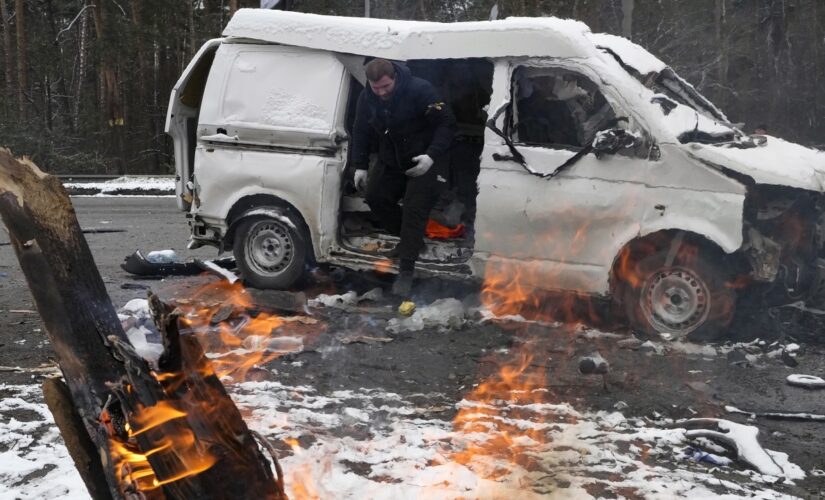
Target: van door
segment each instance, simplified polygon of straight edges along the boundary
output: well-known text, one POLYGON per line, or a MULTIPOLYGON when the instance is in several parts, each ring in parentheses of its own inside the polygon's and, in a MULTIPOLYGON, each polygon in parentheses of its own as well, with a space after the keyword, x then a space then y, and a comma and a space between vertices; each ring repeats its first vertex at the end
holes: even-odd
POLYGON ((225 224, 230 211, 241 199, 274 199, 290 204, 300 213, 307 225, 316 255, 320 259, 334 241, 340 195, 340 183, 346 139, 343 123, 350 78, 334 53, 290 46, 237 42, 222 44, 217 52, 206 90, 198 124, 194 174, 195 200, 192 210, 193 216, 214 225, 225 224))
MULTIPOLYGON (((479 182, 476 252, 489 257, 484 272, 487 276, 499 272, 532 287, 593 293, 607 293, 609 270, 617 250, 615 245, 638 233, 643 211, 639 199, 654 161, 632 155, 611 155, 598 158, 592 153, 586 154, 570 167, 552 178, 542 178, 532 174, 512 157, 510 149, 488 129, 479 182)), ((498 128, 510 139, 529 167, 539 174, 552 173, 591 142, 597 131, 615 126, 615 117, 627 115, 606 99, 595 82, 601 80, 592 75, 559 67, 511 64, 501 61, 496 68, 497 89, 492 105, 509 103, 507 111, 498 122, 498 128)))
POLYGON ((177 81, 171 93, 165 126, 165 132, 173 138, 176 174, 176 193, 178 209, 189 211, 192 200, 192 192, 188 185, 192 176, 196 142, 195 138, 199 111, 207 79, 217 48, 222 42, 223 38, 208 40, 199 50, 177 81))

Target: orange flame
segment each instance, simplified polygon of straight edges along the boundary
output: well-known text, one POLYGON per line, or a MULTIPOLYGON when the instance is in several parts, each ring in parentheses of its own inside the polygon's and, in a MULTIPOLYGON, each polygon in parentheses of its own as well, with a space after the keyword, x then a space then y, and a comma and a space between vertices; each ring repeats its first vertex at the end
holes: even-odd
POLYGON ((285 353, 301 351, 304 339, 316 336, 321 330, 314 319, 305 317, 286 318, 266 312, 258 312, 251 296, 240 283, 230 284, 224 280, 203 287, 194 294, 201 301, 210 303, 206 305, 179 304, 178 308, 185 313, 180 319, 183 333, 192 332, 196 334, 205 351, 209 352, 215 374, 221 379, 228 378, 237 381, 245 380, 250 370, 266 363, 285 353))
POLYGON ((181 411, 168 402, 163 401, 152 407, 141 407, 133 414, 131 422, 125 425, 129 437, 125 442, 114 436, 110 441, 111 454, 115 462, 114 469, 121 484, 128 488, 143 492, 150 492, 162 486, 200 473, 210 468, 216 462, 216 458, 198 446, 193 434, 189 431, 173 435, 164 435, 153 448, 145 452, 141 452, 135 438, 151 431, 164 423, 187 416, 185 412, 181 411), (158 453, 174 454, 180 466, 167 477, 159 478, 147 458, 158 453))

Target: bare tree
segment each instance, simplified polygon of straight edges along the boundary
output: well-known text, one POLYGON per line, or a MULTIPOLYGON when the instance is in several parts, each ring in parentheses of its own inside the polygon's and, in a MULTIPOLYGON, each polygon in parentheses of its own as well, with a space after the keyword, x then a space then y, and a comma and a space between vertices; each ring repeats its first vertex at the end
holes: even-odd
MULTIPOLYGON (((4 67, 4 102, 8 103, 13 101, 14 89, 14 55, 10 21, 7 7, 6 0, 0 0, 0 21, 2 21, 3 35, 4 67)), ((7 112, 9 110, 3 109, 7 112)))
POLYGON ((25 29, 25 5, 24 0, 16 0, 15 4, 16 26, 17 58, 17 67, 18 109, 20 121, 26 121, 28 79, 27 74, 28 69, 26 36, 25 29))

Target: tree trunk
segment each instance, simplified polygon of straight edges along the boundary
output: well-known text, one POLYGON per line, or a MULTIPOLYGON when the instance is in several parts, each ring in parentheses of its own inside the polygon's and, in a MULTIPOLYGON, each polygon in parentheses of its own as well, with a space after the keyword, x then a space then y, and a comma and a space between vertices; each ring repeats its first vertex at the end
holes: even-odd
POLYGON ((17 64, 18 114, 19 112, 18 121, 25 122, 27 115, 27 95, 28 85, 27 72, 28 68, 27 53, 27 48, 25 32, 25 4, 24 0, 16 0, 15 4, 16 24, 17 60, 17 64))
POLYGON ((217 377, 195 337, 178 335, 178 315, 151 295, 154 317, 164 339, 164 352, 154 369, 134 352, 122 328, 60 179, 44 174, 29 160, 15 160, 8 150, 0 149, 0 213, 65 378, 74 412, 63 409, 67 398, 51 393, 46 396, 75 459, 83 466, 82 473, 94 498, 106 497, 99 487, 105 479, 110 498, 228 499, 235 498, 285 499, 280 476, 276 481, 270 466, 217 377), (100 462, 105 478, 85 463, 93 457, 100 462))
POLYGON ((622 0, 622 36, 628 39, 632 39, 634 0, 622 0))
POLYGON ((229 13, 230 19, 234 14, 240 7, 239 2, 240 4, 239 0, 229 0, 229 13))
POLYGON ((720 85, 727 88, 728 56, 729 49, 728 42, 728 37, 725 29, 727 12, 726 5, 726 0, 715 0, 715 26, 717 45, 719 48, 719 58, 717 79, 720 85))
POLYGON ((81 17, 78 30, 78 76, 75 88, 74 99, 72 105, 72 126, 74 132, 78 132, 80 127, 80 112, 84 86, 87 72, 87 55, 88 33, 88 23, 87 2, 84 1, 82 7, 83 11, 80 13, 81 17))
POLYGON ((4 61, 4 112, 9 114, 8 103, 14 102, 14 53, 12 39, 11 28, 6 0, 0 0, 0 17, 2 17, 4 61))

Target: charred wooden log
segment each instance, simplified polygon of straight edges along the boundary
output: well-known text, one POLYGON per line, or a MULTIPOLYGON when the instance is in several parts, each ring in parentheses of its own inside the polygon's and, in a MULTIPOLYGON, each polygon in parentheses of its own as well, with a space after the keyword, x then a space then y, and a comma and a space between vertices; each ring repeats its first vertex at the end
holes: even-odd
POLYGON ((132 349, 122 328, 76 218, 73 207, 59 180, 40 171, 30 160, 16 160, 8 150, 0 149, 0 212, 55 351, 68 388, 68 395, 49 385, 46 397, 67 443, 89 489, 94 498, 285 498, 281 480, 274 477, 271 467, 216 375, 195 338, 179 334, 177 313, 152 296, 152 304, 166 347, 158 366, 152 367, 132 349), (95 458, 100 466, 87 464, 95 458))

